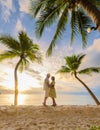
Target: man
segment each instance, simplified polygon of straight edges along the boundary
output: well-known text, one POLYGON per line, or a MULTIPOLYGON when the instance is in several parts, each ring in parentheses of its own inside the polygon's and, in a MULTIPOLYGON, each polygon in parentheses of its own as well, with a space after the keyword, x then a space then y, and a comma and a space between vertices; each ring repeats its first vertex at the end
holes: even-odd
POLYGON ((45 95, 43 105, 46 106, 46 102, 48 97, 49 97, 50 85, 49 81, 50 75, 50 74, 49 72, 44 80, 44 84, 43 89, 45 91, 45 95))

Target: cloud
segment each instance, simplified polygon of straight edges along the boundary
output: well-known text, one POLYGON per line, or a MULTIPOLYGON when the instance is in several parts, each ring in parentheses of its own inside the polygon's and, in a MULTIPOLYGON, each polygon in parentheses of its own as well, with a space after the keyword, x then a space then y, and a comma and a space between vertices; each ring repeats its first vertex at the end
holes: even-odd
POLYGON ((88 49, 87 47, 86 53, 86 57, 84 59, 84 65, 87 66, 100 66, 100 39, 96 39, 96 41, 95 39, 93 43, 88 49))
MULTIPOLYGON (((91 46, 87 48, 86 53, 86 57, 84 59, 82 66, 82 68, 93 67, 100 67, 100 39, 95 39, 92 45, 91 46)), ((88 84, 89 82, 89 86, 95 87, 96 86, 97 88, 100 84, 100 79, 99 81, 100 77, 100 74, 95 74, 97 73, 94 74, 93 72, 92 76, 86 76, 82 77, 88 84)))
POLYGON ((23 0, 19 0, 20 11, 25 13, 29 13, 30 0, 25 0, 27 1, 23 0))
POLYGON ((90 52, 95 50, 99 52, 100 52, 100 39, 95 39, 92 46, 89 47, 88 50, 90 52))
MULTIPOLYGON (((86 53, 86 56, 83 61, 82 64, 81 64, 79 69, 82 69, 87 68, 92 66, 95 67, 100 67, 100 39, 95 39, 97 40, 94 40, 93 44, 84 51, 83 53, 86 53)), ((68 92, 73 91, 86 91, 86 90, 83 85, 79 82, 76 80, 78 79, 76 79, 69 74, 64 74, 66 75, 56 75, 56 78, 57 86, 59 86, 59 90, 62 89, 60 90, 70 91, 68 92)), ((79 75, 79 78, 85 82, 90 89, 92 89, 96 90, 100 84, 100 74, 93 73, 92 75, 79 75)), ((61 55, 60 52, 58 58, 57 56, 53 59, 55 59, 55 65, 52 65, 54 69, 54 66, 58 67, 60 65, 61 67, 61 63, 63 66, 65 63, 64 64, 63 60, 60 62, 61 61, 57 62, 58 60, 56 59, 62 58, 64 58, 62 57, 66 54, 65 53, 68 55, 72 55, 73 51, 73 49, 69 50, 71 49, 67 50, 67 54, 65 51, 65 50, 64 48, 61 55)))
POLYGON ((26 30, 25 29, 23 26, 21 21, 20 20, 19 18, 16 23, 15 30, 15 32, 18 32, 22 30, 26 30))
POLYGON ((27 68, 26 74, 31 75, 29 76, 33 77, 38 80, 42 80, 42 78, 39 71, 32 69, 34 68, 28 67, 30 68, 27 68))
POLYGON ((3 1, 4 0, 0 1, 0 4, 3 6, 1 7, 2 13, 2 19, 6 22, 10 21, 9 20, 10 14, 11 16, 11 11, 14 11, 13 8, 14 10, 12 0, 7 0, 3 1))

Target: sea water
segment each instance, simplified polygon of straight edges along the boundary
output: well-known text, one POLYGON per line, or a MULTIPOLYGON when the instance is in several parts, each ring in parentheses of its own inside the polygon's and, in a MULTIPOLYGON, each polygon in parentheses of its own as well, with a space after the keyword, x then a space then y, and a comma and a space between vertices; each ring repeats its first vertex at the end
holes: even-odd
MULTIPOLYGON (((73 94, 61 93, 57 93, 57 97, 56 99, 57 105, 95 105, 95 103, 91 96, 88 94, 86 95, 82 94, 84 95, 78 94, 73 94)), ((32 94, 19 94, 18 97, 18 104, 21 105, 34 105, 39 106, 37 105, 42 105, 44 97, 44 93, 34 93, 32 94)), ((14 94, 0 94, 0 105, 13 105, 14 103, 14 94)), ((50 97, 49 97, 47 101, 47 105, 52 105, 52 101, 50 97)), ((100 96, 98 96, 99 101, 100 100, 100 96)))

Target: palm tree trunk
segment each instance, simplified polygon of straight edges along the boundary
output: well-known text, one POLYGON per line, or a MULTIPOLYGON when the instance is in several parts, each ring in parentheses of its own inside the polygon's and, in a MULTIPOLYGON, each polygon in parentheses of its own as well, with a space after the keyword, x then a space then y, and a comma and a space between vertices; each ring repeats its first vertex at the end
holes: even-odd
POLYGON ((86 10, 88 14, 94 22, 96 25, 97 26, 99 27, 97 28, 100 33, 100 10, 98 9, 97 8, 94 4, 91 4, 93 3, 88 1, 90 0, 77 0, 80 5, 81 6, 85 9, 83 10, 86 10))
POLYGON ((15 95, 14 100, 14 105, 17 106, 18 104, 18 82, 17 71, 20 64, 22 60, 22 59, 21 57, 17 64, 15 68, 14 74, 15 86, 15 93, 14 97, 15 95))
POLYGON ((100 105, 100 102, 99 101, 93 93, 83 81, 77 77, 76 72, 74 75, 77 80, 82 83, 87 90, 94 100, 97 105, 100 105))

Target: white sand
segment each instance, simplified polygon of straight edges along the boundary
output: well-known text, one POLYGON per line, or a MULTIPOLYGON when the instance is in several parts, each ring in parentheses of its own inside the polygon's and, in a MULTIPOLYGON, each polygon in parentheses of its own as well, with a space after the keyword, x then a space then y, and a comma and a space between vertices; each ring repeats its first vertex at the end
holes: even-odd
POLYGON ((84 106, 77 106, 73 105, 71 106, 58 106, 54 107, 50 106, 45 107, 43 106, 19 106, 16 108, 13 107, 15 106, 1 106, 0 109, 0 130, 79 130, 80 127, 81 129, 82 130, 89 130, 90 127, 95 125, 96 126, 100 126, 100 106, 88 106, 90 105, 84 106))

